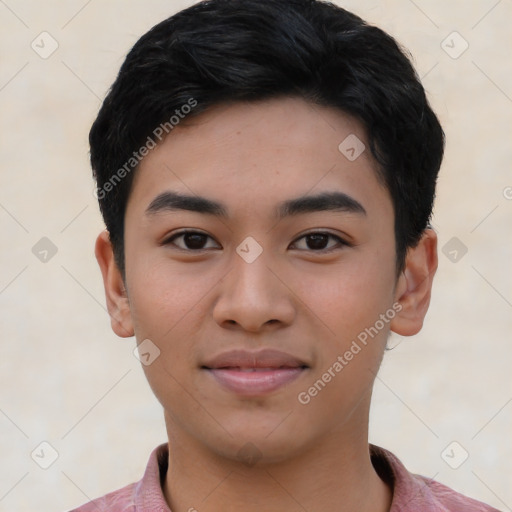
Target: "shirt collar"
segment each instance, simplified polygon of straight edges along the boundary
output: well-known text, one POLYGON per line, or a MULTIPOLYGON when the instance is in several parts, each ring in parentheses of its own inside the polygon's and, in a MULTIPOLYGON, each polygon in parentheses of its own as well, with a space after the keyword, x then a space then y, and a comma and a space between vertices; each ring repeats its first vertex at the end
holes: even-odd
POLYGON ((135 491, 135 508, 136 512, 156 511, 161 512, 171 512, 164 497, 162 485, 168 468, 168 444, 164 443, 155 448, 151 454, 143 478, 137 483, 135 491))
MULTIPOLYGON (((429 488, 430 481, 426 478, 418 479, 411 475, 398 458, 389 451, 370 443, 369 447, 372 464, 379 475, 392 489, 393 495, 391 507, 389 512, 405 512, 409 510, 422 510, 422 512, 430 512, 436 510, 429 488)), ((135 503, 137 512, 153 511, 164 512, 172 512, 166 502, 162 487, 168 467, 168 444, 164 443, 155 448, 151 454, 143 478, 137 483, 135 491, 135 503)))

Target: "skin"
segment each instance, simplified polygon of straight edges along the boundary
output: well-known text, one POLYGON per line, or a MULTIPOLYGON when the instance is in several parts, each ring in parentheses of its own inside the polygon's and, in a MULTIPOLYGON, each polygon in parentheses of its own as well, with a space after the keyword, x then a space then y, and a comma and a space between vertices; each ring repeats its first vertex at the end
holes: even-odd
POLYGON ((138 343, 148 338, 162 351, 152 364, 143 367, 153 391, 163 406, 170 446, 169 467, 163 490, 172 512, 199 511, 343 511, 382 512, 390 510, 391 490, 376 474, 369 457, 368 426, 372 388, 390 330, 406 337, 420 331, 429 304, 433 277, 437 267, 437 239, 434 230, 426 229, 417 247, 409 250, 404 271, 397 277, 395 267, 394 211, 389 193, 377 177, 375 164, 368 150, 351 163, 337 148, 349 134, 354 134, 368 146, 364 127, 356 120, 336 110, 314 106, 294 97, 249 104, 241 103, 217 106, 179 125, 141 164, 134 179, 125 217, 126 282, 116 267, 107 231, 98 236, 95 252, 102 272, 113 330, 120 336, 135 335, 138 343), (232 348, 251 350, 273 347, 307 361, 309 367, 298 379, 263 397, 241 397, 220 386, 201 366, 205 360, 232 348), (316 211, 276 220, 273 209, 284 200, 335 190, 349 195, 364 207, 366 214, 344 211, 316 211), (396 304, 402 309, 306 406, 297 401, 298 394, 309 389, 365 329, 396 304), (223 203, 230 214, 226 219, 189 211, 162 211, 148 215, 145 210, 160 193, 170 191, 206 197, 223 203), (253 262, 248 264, 235 250, 248 235, 258 241, 264 252, 253 262), (184 228, 205 233, 199 253, 182 237, 163 243, 184 228), (342 246, 336 238, 325 237, 320 250, 305 235, 314 231, 337 236, 351 244, 342 246), (239 455, 243 446, 255 453, 256 463, 239 455))

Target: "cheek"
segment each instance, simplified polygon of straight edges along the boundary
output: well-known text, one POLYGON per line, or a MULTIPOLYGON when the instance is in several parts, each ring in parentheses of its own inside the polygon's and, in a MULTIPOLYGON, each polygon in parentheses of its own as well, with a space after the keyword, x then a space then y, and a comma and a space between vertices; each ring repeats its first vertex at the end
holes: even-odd
POLYGON ((183 265, 179 268, 169 260, 162 258, 155 260, 134 258, 130 267, 127 261, 127 278, 130 295, 130 307, 137 337, 151 335, 157 338, 163 338, 162 342, 174 333, 180 333, 184 327, 191 322, 190 317, 198 314, 201 300, 211 287, 210 280, 201 278, 197 273, 192 274, 183 270, 183 265))
POLYGON ((193 344, 190 342, 193 331, 190 326, 196 326, 201 321, 198 317, 199 309, 197 305, 203 294, 198 286, 190 286, 189 279, 178 273, 169 274, 161 265, 155 265, 150 269, 140 270, 137 275, 132 274, 128 282, 130 286, 130 306, 137 344, 149 339, 157 347, 158 357, 149 365, 143 365, 143 370, 154 393, 163 405, 168 396, 180 397, 184 393, 180 383, 186 382, 186 375, 192 370, 194 358, 193 344))
POLYGON ((315 279, 303 281, 304 285, 301 293, 306 303, 327 328, 322 331, 326 334, 319 353, 318 365, 311 377, 302 390, 302 400, 309 400, 307 407, 311 415, 329 416, 331 424, 342 425, 363 400, 369 400, 371 388, 381 362, 389 329, 389 322, 383 322, 380 315, 386 313, 391 306, 392 294, 392 282, 389 278, 389 272, 382 266, 382 260, 380 265, 372 267, 365 264, 356 270, 341 269, 333 270, 331 277, 325 275, 321 280, 315 279))
POLYGON ((301 273, 300 279, 295 280, 300 284, 300 295, 306 304, 324 324, 342 342, 350 341, 366 328, 374 324, 379 318, 391 305, 393 286, 392 273, 388 268, 394 268, 394 259, 387 262, 372 256, 365 261, 357 260, 332 266, 321 273, 309 276, 301 273))
POLYGON ((151 261, 147 259, 137 266, 132 264, 130 272, 127 265, 127 278, 130 294, 130 306, 136 338, 138 343, 148 339, 158 347, 159 355, 150 365, 142 365, 149 384, 160 403, 166 408, 170 399, 177 405, 185 399, 188 379, 195 368, 195 356, 193 338, 198 326, 203 322, 201 310, 201 300, 212 286, 208 280, 204 281, 181 271, 174 269, 171 261, 151 261))

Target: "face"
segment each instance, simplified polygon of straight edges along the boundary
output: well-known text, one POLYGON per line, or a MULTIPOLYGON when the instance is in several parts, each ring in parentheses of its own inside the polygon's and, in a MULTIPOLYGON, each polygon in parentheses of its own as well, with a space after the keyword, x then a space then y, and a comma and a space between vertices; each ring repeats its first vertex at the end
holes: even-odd
MULTIPOLYGON (((350 150, 356 138, 368 147, 365 131, 359 122, 337 111, 311 105, 299 99, 288 98, 255 103, 218 106, 182 124, 143 160, 134 179, 125 217, 126 291, 104 245, 97 249, 105 280, 114 329, 122 336, 132 331, 145 349, 148 364, 143 367, 155 395, 164 407, 169 435, 229 458, 239 458, 249 446, 268 461, 284 460, 330 438, 354 439, 366 431, 371 390, 391 327, 406 334, 418 329, 418 313, 410 314, 416 275, 412 263, 397 280, 393 206, 388 192, 377 177, 375 164, 368 149, 359 156, 350 150), (350 135, 352 145, 338 147, 350 135)), ((421 269, 428 267, 428 253, 422 250, 421 269)))

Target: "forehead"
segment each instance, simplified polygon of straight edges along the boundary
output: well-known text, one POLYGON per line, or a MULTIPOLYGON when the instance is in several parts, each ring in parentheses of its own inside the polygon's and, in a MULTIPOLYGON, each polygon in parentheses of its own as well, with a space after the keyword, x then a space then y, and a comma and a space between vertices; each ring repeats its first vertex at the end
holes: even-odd
POLYGON ((377 166, 369 151, 364 127, 359 121, 337 110, 318 106, 297 98, 282 98, 265 101, 214 106, 196 117, 185 120, 172 130, 169 136, 145 157, 135 175, 128 207, 147 208, 156 196, 167 190, 210 198, 226 205, 229 215, 235 211, 248 214, 261 213, 267 208, 275 212, 275 205, 286 199, 331 190, 336 190, 350 195, 357 200, 385 208, 388 213, 392 212, 389 194, 378 179, 377 166))

